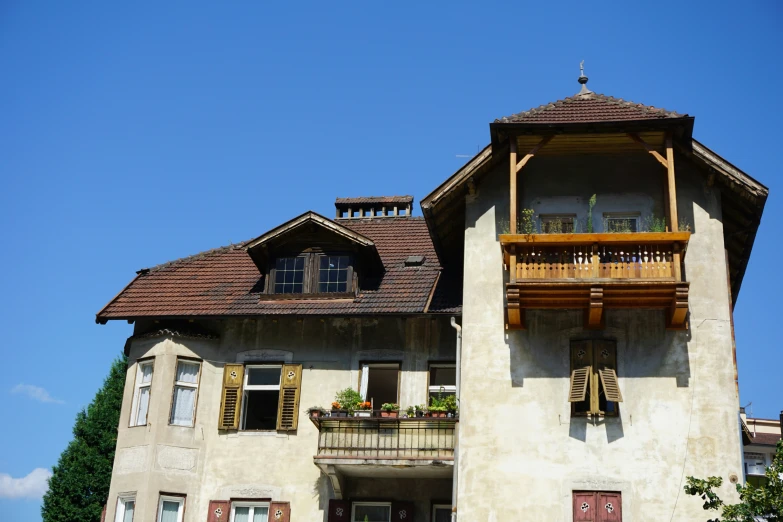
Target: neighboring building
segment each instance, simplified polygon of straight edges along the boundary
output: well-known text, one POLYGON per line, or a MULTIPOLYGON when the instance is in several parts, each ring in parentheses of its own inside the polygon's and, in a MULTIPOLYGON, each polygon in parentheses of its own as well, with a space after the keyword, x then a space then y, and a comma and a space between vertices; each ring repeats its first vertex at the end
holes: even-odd
POLYGON ((97 315, 97 321, 129 320, 135 332, 125 345, 129 366, 106 520, 145 522, 295 521, 408 522, 553 520, 564 521, 688 521, 703 517, 701 503, 680 495, 685 475, 726 477, 722 498, 737 496, 729 482, 742 478, 732 314, 768 190, 692 138, 694 118, 593 93, 584 87, 578 95, 491 123, 491 144, 422 201, 423 218, 413 217, 410 196, 337 199, 335 220, 308 212, 252 240, 144 270, 97 315), (337 390, 353 388, 377 410, 383 402, 408 407, 457 393, 461 411, 454 417, 308 417, 307 407, 330 404, 337 390))
POLYGON ((743 430, 742 434, 745 481, 757 486, 766 482, 765 472, 767 467, 772 465, 776 450, 776 445, 783 435, 781 422, 783 418, 783 411, 779 419, 762 419, 746 417, 745 410, 741 409, 742 426, 743 430))

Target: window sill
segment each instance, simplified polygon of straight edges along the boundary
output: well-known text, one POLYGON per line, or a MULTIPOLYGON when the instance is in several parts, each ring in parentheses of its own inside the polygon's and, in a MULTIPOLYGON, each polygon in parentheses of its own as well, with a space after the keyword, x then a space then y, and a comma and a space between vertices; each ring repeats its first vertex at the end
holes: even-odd
POLYGON ((269 301, 292 300, 304 301, 321 300, 351 299, 352 300, 356 298, 356 294, 352 292, 335 293, 314 293, 308 294, 304 293, 298 294, 265 294, 259 298, 259 302, 269 301))
POLYGON ((237 436, 244 437, 275 437, 279 436, 282 437, 286 437, 286 435, 280 433, 276 430, 238 430, 236 433, 237 436))

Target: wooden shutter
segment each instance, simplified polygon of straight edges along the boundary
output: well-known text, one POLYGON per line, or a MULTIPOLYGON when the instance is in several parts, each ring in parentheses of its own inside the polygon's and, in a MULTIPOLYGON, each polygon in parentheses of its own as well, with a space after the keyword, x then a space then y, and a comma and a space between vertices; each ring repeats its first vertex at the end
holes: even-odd
POLYGON ((598 513, 597 522, 620 522, 622 519, 621 493, 600 492, 597 494, 598 500, 597 505, 598 513))
POLYGON ((573 522, 597 522, 596 516, 598 512, 597 505, 597 495, 593 492, 573 492, 573 522))
POLYGON ((622 402, 623 400, 619 387, 616 373, 614 369, 608 368, 606 369, 600 369, 599 373, 605 396, 608 401, 617 402, 622 402))
MULTIPOLYGON (((100 521, 103 522, 105 522, 106 513, 107 509, 107 505, 105 503, 102 510, 101 518, 100 521)), ((116 514, 115 515, 116 517, 116 514)))
POLYGON ((279 399, 277 425, 277 430, 288 431, 294 431, 298 428, 299 404, 302 374, 302 364, 284 364, 282 368, 281 381, 281 386, 279 399))
POLYGON ((392 502, 391 507, 391 522, 414 522, 414 505, 410 502, 392 502))
POLYGON ((328 522, 350 522, 351 511, 351 507, 350 503, 344 500, 330 499, 328 511, 328 522))
POLYGON ((224 369, 220 413, 218 424, 219 429, 224 430, 239 429, 240 416, 242 396, 242 390, 244 374, 244 366, 241 364, 225 364, 224 369))
POLYGON ((286 502, 271 502, 270 507, 268 519, 269 522, 290 522, 290 503, 286 502))
POLYGON ((587 366, 572 371, 570 383, 568 402, 580 402, 586 399, 587 390, 590 378, 591 370, 591 366, 587 366))
POLYGON ((228 522, 230 519, 230 501, 218 500, 210 500, 207 516, 207 522, 228 522))

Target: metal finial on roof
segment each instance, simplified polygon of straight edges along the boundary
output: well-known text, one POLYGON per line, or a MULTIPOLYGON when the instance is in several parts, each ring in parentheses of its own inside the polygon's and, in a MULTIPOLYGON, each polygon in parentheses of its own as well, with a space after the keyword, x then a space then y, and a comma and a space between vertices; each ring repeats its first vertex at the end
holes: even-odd
POLYGON ((588 81, 588 77, 584 73, 584 59, 580 63, 580 76, 578 80, 582 87, 578 94, 581 95, 588 94, 592 94, 592 91, 589 90, 586 85, 588 81))

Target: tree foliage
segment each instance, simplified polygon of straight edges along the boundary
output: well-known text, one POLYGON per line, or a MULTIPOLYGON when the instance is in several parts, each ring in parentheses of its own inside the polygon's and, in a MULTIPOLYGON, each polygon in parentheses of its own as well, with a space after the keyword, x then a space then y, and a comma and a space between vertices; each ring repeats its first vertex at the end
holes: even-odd
POLYGON ((103 507, 107 501, 117 438, 117 433, 128 359, 123 355, 113 362, 108 376, 87 409, 78 413, 73 431, 74 437, 61 455, 49 481, 49 488, 43 499, 42 512, 43 522, 99 522, 103 507))
POLYGON ((751 484, 736 487, 740 497, 740 503, 731 505, 725 504, 712 489, 721 486, 722 482, 721 477, 710 477, 705 480, 687 476, 687 483, 684 489, 687 494, 701 497, 704 501, 703 508, 707 510, 718 510, 722 508, 721 518, 711 519, 707 522, 753 522, 759 520, 765 520, 769 522, 783 522, 783 440, 777 443, 776 455, 771 466, 765 470, 766 484, 756 487, 751 484))

